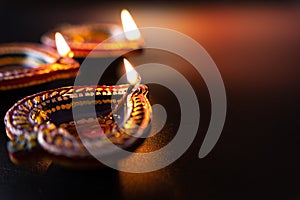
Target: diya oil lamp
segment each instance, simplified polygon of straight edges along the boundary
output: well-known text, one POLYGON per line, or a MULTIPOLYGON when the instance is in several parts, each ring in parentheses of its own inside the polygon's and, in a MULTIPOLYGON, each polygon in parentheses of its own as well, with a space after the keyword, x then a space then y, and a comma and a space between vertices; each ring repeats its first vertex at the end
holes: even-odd
POLYGON ((147 97, 148 90, 146 85, 140 84, 141 79, 138 74, 132 67, 128 61, 124 60, 126 68, 127 79, 129 84, 116 85, 112 86, 70 86, 42 92, 26 97, 20 100, 6 112, 5 121, 7 135, 10 139, 7 146, 10 157, 13 162, 17 164, 36 162, 41 159, 49 159, 58 164, 69 167, 76 168, 86 168, 103 166, 89 153, 88 149, 94 149, 98 151, 108 151, 108 156, 112 156, 115 152, 109 151, 108 140, 122 149, 133 149, 139 141, 139 136, 146 133, 151 119, 151 106, 147 97), (94 106, 96 113, 96 118, 91 118, 86 111, 87 106, 94 106), (80 119, 73 119, 72 110, 75 106, 82 114, 80 119), (87 145, 83 144, 82 140, 88 141, 87 145), (77 130, 80 130, 80 136, 77 130))
POLYGON ((29 43, 18 43, 0 44, 0 90, 7 90, 14 89, 36 85, 60 79, 65 79, 77 76, 78 68, 79 68, 79 63, 72 58, 73 55, 61 35, 58 34, 58 38, 56 41, 57 46, 60 47, 57 51, 44 45, 29 43))
POLYGON ((64 25, 46 33, 41 37, 41 42, 46 45, 55 48, 55 32, 59 32, 63 35, 70 47, 76 59, 82 59, 89 55, 89 57, 109 57, 122 54, 122 52, 126 52, 129 50, 134 50, 138 49, 142 47, 144 42, 138 29, 131 15, 128 11, 124 9, 121 13, 122 28, 119 24, 96 23, 75 25, 64 25), (109 39, 112 35, 114 39, 109 39), (97 45, 101 42, 101 46, 97 45))

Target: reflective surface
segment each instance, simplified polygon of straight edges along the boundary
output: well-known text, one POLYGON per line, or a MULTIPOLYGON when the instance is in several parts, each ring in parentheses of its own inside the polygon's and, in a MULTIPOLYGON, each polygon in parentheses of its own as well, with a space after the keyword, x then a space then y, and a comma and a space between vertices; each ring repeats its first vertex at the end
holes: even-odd
MULTIPOLYGON (((104 5, 95 1, 88 4, 78 3, 70 4, 64 3, 58 7, 49 2, 46 10, 35 4, 22 6, 5 3, 1 5, 0 16, 3 20, 0 35, 0 42, 25 41, 39 41, 41 35, 55 26, 67 22, 73 23, 110 21, 119 21, 119 13, 124 6, 129 9, 139 26, 159 26, 178 30, 194 38, 207 50, 217 65, 223 78, 228 98, 228 112, 225 126, 219 141, 211 153, 203 159, 198 159, 198 153, 209 122, 210 112, 210 101, 206 87, 200 75, 196 74, 194 69, 182 59, 166 52, 149 50, 133 56, 135 66, 147 62, 157 62, 169 65, 179 70, 191 83, 196 92, 200 104, 201 116, 200 128, 193 144, 181 158, 171 165, 159 171, 143 174, 130 174, 108 169, 97 171, 70 171, 57 166, 44 164, 26 168, 14 166, 7 157, 5 133, 0 135, 0 195, 4 199, 24 197, 26 199, 44 199, 94 196, 99 199, 106 197, 125 199, 186 199, 190 197, 197 199, 296 199, 300 197, 299 172, 300 164, 298 160, 300 137, 298 133, 299 115, 299 84, 300 62, 299 58, 300 46, 300 6, 295 3, 280 4, 276 3, 263 4, 253 3, 235 5, 231 4, 190 4, 185 5, 178 3, 172 6, 156 2, 150 3, 121 3, 117 5, 104 5)), ((178 103, 168 89, 157 85, 149 85, 151 104, 158 103, 165 105, 168 114, 167 123, 161 132, 154 137, 147 139, 137 151, 143 152, 155 150, 168 143, 174 136, 178 127, 178 103)), ((1 117, 19 99, 29 94, 50 88, 71 84, 73 80, 67 80, 27 89, 1 93, 1 117)), ((4 133, 4 123, 1 122, 1 133, 4 133)), ((108 73, 112 78, 115 74, 108 73)))

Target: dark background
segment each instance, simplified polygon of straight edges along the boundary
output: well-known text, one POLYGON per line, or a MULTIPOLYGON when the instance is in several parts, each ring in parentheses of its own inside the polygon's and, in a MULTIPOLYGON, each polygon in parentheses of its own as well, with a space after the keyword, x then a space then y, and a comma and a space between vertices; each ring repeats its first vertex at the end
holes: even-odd
MULTIPOLYGON (((128 1, 105 3, 93 0, 79 2, 71 1, 25 1, 21 2, 7 1, 0 1, 0 16, 1 22, 0 43, 20 41, 38 42, 42 34, 60 24, 68 23, 103 22, 113 22, 120 23, 119 14, 122 8, 129 9, 140 27, 155 26, 175 29, 195 39, 206 49, 216 63, 223 78, 227 93, 228 109, 225 127, 217 144, 209 155, 202 159, 197 158, 209 122, 210 110, 209 98, 205 84, 200 76, 196 75, 189 64, 173 55, 162 51, 148 50, 135 56, 135 65, 152 61, 166 64, 177 69, 190 81, 198 97, 201 111, 201 120, 198 134, 192 145, 182 157, 168 167, 151 173, 135 174, 120 172, 110 169, 83 171, 65 169, 55 165, 37 165, 30 167, 15 166, 9 160, 6 149, 6 139, 3 121, 1 122, 0 149, 0 199, 43 199, 81 197, 93 196, 97 199, 187 199, 193 197, 193 199, 300 199, 299 149, 300 150, 299 121, 300 23, 300 5, 295 1, 284 2, 274 1, 263 3, 248 1, 244 3, 237 3, 229 1, 216 1, 212 3, 197 3, 190 1, 179 2, 155 1, 150 2, 128 1)), ((45 85, 1 93, 1 119, 6 112, 18 99, 41 90, 58 87, 70 83, 62 81, 45 85)), ((168 122, 165 127, 157 137, 145 141, 138 151, 153 150, 164 145, 176 134, 177 117, 169 113, 168 122)), ((159 86, 150 85, 150 99, 152 103, 166 104, 170 111, 176 106, 176 101, 168 101, 173 95, 159 86)))

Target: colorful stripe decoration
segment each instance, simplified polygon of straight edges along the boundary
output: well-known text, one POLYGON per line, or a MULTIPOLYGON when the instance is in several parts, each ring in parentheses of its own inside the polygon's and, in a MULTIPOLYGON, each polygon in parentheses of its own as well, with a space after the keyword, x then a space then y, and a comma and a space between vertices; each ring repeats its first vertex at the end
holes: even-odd
POLYGON ((63 58, 62 60, 56 50, 48 47, 44 45, 29 43, 11 43, 7 44, 0 44, 0 90, 7 90, 14 89, 31 86, 48 82, 60 79, 65 79, 70 78, 76 76, 79 68, 79 63, 71 58, 66 63, 63 58))
POLYGON ((117 85, 115 86, 96 86, 64 87, 52 90, 41 92, 24 98, 20 100, 12 107, 7 111, 4 121, 5 122, 7 135, 10 139, 7 146, 10 157, 13 162, 17 164, 36 162, 41 159, 49 159, 60 165, 75 168, 103 167, 95 158, 91 156, 87 149, 95 149, 105 153, 109 156, 114 154, 116 150, 110 148, 107 142, 109 140, 114 144, 123 149, 134 149, 140 140, 140 136, 148 133, 148 129, 151 118, 151 106, 147 98, 148 91, 147 86, 142 85, 133 93, 129 97, 126 106, 126 110, 120 109, 120 111, 112 115, 112 107, 118 104, 123 95, 127 90, 130 85, 117 85), (90 117, 89 113, 85 113, 87 105, 96 107, 96 118, 90 117), (82 110, 82 118, 74 120, 71 109, 74 108, 82 110), (83 130, 79 136, 76 130, 83 130), (118 123, 122 118, 126 120, 122 123, 118 123), (85 145, 81 142, 83 137, 85 141, 85 145))

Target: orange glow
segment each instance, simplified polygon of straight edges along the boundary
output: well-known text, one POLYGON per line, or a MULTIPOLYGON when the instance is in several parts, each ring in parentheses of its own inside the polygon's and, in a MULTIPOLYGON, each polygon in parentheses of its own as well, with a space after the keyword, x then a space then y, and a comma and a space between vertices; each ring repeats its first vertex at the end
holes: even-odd
POLYGON ((137 27, 137 26, 128 10, 124 9, 123 9, 121 13, 121 17, 123 28, 124 33, 126 38, 129 40, 136 40, 140 38, 141 36, 140 32, 137 27))
POLYGON ((57 32, 55 34, 55 39, 57 50, 61 57, 65 57, 70 56, 68 57, 73 57, 74 54, 71 51, 69 46, 65 40, 61 33, 57 32))
POLYGON ((134 69, 128 60, 124 58, 125 59, 123 59, 126 72, 127 81, 131 84, 134 84, 138 82, 139 75, 138 74, 134 69))

